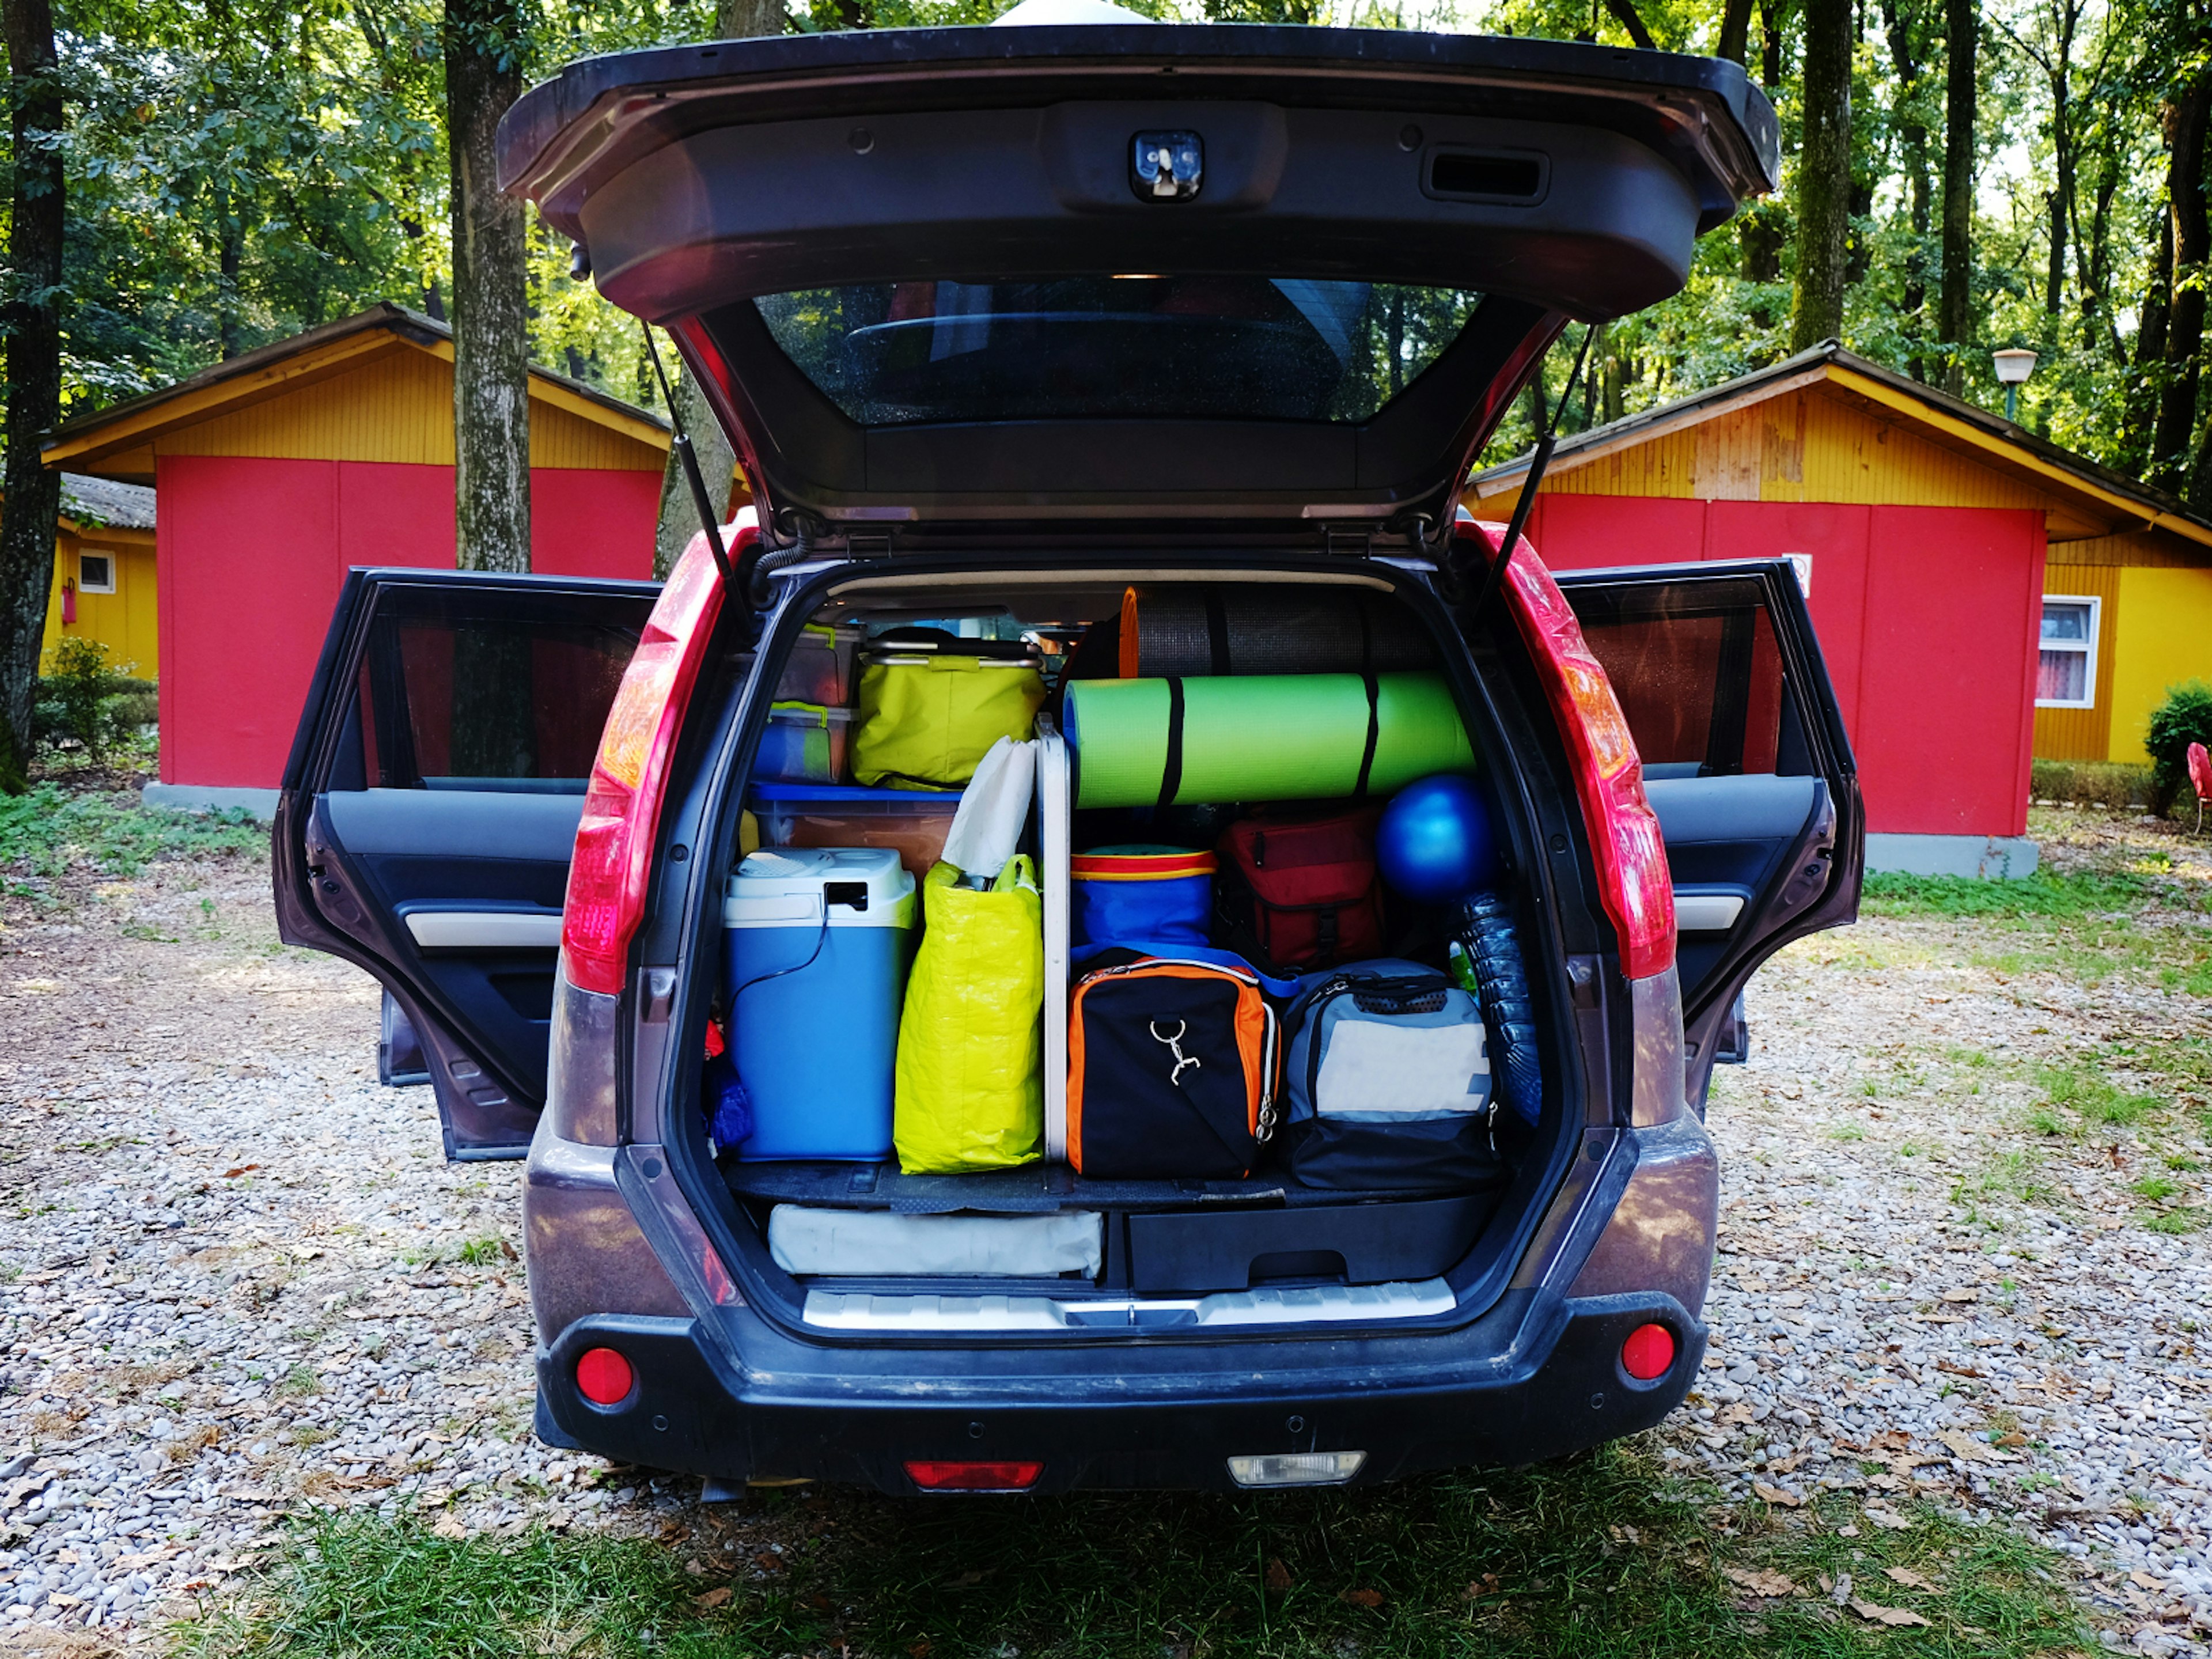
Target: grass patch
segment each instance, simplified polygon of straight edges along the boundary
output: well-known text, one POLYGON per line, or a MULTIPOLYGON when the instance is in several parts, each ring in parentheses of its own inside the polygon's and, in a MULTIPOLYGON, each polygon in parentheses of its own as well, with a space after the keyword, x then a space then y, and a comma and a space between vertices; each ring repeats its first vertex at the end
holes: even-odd
POLYGON ((134 793, 71 793, 46 782, 16 798, 0 796, 0 866, 47 879, 77 866, 118 877, 131 877, 156 859, 266 849, 268 831, 241 811, 203 815, 144 807, 134 793))
POLYGON ((2038 1066, 2035 1079, 2048 1097, 2048 1105, 2071 1109, 2089 1122, 2108 1127, 2130 1127, 2161 1109, 2163 1103, 2155 1096, 2122 1090, 2104 1070, 2086 1064, 2066 1067, 2038 1066))
MULTIPOLYGON (((1974 922, 1979 936, 1966 946, 1964 962, 2003 975, 2051 971, 2090 984, 2123 970, 2194 996, 2212 996, 2212 933, 2204 927, 2205 896, 2197 887, 2139 860, 2132 870, 2051 873, 2008 881, 1881 874, 1866 879, 1862 908, 1870 916, 1974 922)), ((1876 967, 1918 965, 1893 941, 1885 941, 1876 967)), ((1945 960, 1955 967, 1962 960, 1954 948, 1945 960)))
POLYGON ((2098 914, 2137 908, 2156 893, 2156 884, 2142 876, 2119 873, 2057 873, 2040 871, 2019 880, 1989 880, 1964 877, 1921 877, 1888 872, 1865 877, 1862 908, 1867 914, 1887 916, 1941 916, 1952 918, 2076 920, 2098 914))
POLYGON ((1522 1654, 1788 1656, 1903 1651, 2008 1656, 2081 1645, 2087 1639, 2051 1558, 1999 1528, 1968 1528, 1926 1512, 1903 1531, 1878 1530, 1840 1497, 1796 1514, 1725 1504, 1661 1474, 1646 1439, 1530 1471, 1426 1477, 1370 1492, 1255 1496, 1104 1495, 1035 1500, 769 1499, 742 1519, 748 1541, 719 1555, 711 1520, 672 1549, 599 1537, 440 1540, 421 1520, 330 1519, 296 1533, 284 1558, 228 1610, 180 1629, 184 1651, 207 1659, 319 1656, 729 1655, 842 1651, 877 1659, 987 1659, 1014 1650, 1039 1658, 1329 1659, 1522 1654), (1919 1614, 1928 1627, 1894 1630, 1835 1605, 1843 1574, 1850 1598, 1919 1614), (782 1555, 754 1555, 763 1533, 782 1539, 782 1555), (1835 1531, 1856 1516, 1858 1537, 1835 1531))

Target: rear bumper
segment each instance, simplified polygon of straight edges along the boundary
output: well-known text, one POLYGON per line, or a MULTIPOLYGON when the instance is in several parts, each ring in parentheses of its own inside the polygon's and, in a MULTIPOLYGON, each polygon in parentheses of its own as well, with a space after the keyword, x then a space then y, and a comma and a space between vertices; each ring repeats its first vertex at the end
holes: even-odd
POLYGON ((1368 1455, 1355 1484, 1372 1485, 1443 1466, 1515 1466, 1552 1458, 1656 1425, 1680 1403, 1699 1370, 1707 1329, 1671 1297, 1657 1293, 1571 1298, 1520 1291, 1468 1330, 1443 1336, 1284 1346, 1282 1364, 1263 1343, 1223 1350, 1170 1351, 1143 1345, 1025 1355, 1030 1363, 1009 1375, 1003 1352, 908 1351, 899 1368, 799 1373, 733 1366, 690 1318, 594 1316, 577 1320, 538 1356, 540 1435, 614 1459, 727 1480, 805 1476, 909 1494, 905 1460, 1042 1460, 1037 1493, 1085 1487, 1234 1489, 1224 1461, 1231 1455, 1358 1449, 1368 1455), (576 1359, 592 1346, 615 1347, 630 1360, 638 1379, 629 1398, 609 1409, 587 1402, 574 1386, 576 1359), (1662 1378, 1640 1382, 1620 1367, 1620 1346, 1632 1329, 1653 1322, 1674 1334, 1678 1357, 1662 1378))

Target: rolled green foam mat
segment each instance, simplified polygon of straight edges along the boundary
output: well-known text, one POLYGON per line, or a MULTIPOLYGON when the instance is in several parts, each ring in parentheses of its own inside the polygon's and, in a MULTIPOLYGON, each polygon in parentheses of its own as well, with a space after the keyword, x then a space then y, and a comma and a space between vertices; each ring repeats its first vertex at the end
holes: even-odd
MULTIPOLYGON (((1066 685, 1063 730, 1077 760, 1078 808, 1346 798, 1357 793, 1370 728, 1368 679, 1354 674, 1084 680, 1066 685), (1182 702, 1181 745, 1170 742, 1177 694, 1182 702), (1163 795, 1171 763, 1180 763, 1173 789, 1163 795)), ((1367 769, 1365 793, 1380 798, 1431 773, 1474 771, 1476 758, 1449 689, 1433 672, 1374 676, 1374 754, 1367 769)))

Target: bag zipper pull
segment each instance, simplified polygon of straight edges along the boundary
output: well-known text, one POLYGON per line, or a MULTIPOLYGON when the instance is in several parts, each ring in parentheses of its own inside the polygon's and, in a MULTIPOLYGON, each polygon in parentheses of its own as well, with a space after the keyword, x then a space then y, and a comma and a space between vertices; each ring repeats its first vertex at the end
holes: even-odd
POLYGON ((1181 1071, 1187 1068, 1202 1068, 1202 1061, 1196 1057, 1184 1055, 1180 1047, 1180 1042, 1187 1033, 1187 1021, 1179 1021, 1173 1036, 1164 1036, 1159 1030, 1159 1021, 1148 1021, 1148 1029, 1154 1040, 1169 1048, 1175 1060, 1175 1065, 1170 1073, 1170 1083, 1179 1089, 1181 1071))

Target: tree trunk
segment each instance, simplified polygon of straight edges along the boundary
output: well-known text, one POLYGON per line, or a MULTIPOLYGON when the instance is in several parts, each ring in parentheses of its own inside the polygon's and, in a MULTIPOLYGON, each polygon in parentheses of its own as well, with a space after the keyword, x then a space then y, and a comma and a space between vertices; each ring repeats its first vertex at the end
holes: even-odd
POLYGON ((1622 26, 1638 48, 1649 51, 1656 49, 1654 39, 1638 11, 1632 0, 1604 0, 1605 8, 1622 26))
MULTIPOLYGON (((1917 345, 1924 337, 1922 312, 1926 303, 1928 265, 1926 240, 1929 228, 1930 195, 1928 129, 1917 112, 1921 70, 1914 48, 1911 15, 1901 11, 1896 0, 1881 0, 1884 27, 1899 86, 1898 102, 1905 111, 1899 124, 1913 241, 1906 258, 1901 299, 1906 330, 1917 345)), ((1917 349, 1910 358, 1909 370, 1916 380, 1927 380, 1925 360, 1917 349)))
POLYGON ((786 0, 720 0, 717 15, 717 38, 731 40, 783 33, 787 26, 786 0))
POLYGON ((1802 73, 1802 140, 1795 173, 1796 266, 1790 349, 1794 353, 1841 334, 1848 246, 1850 176, 1850 80, 1853 12, 1851 0, 1805 0, 1802 73))
POLYGON ((461 568, 526 572, 531 567, 526 251, 524 209, 496 189, 495 136, 499 119, 521 91, 520 49, 525 21, 514 0, 446 0, 444 49, 451 190, 453 296, 457 556, 461 568))
POLYGON ((2131 375, 2127 378, 2124 439, 2130 469, 2146 477, 2150 477, 2149 445, 2157 412, 2158 383, 2165 356, 2172 294, 2172 222, 2162 202, 2155 219, 2155 252, 2141 310, 2131 375))
POLYGON ((1942 186, 1942 283, 1939 302, 1938 337, 1946 344, 1944 386, 1954 394, 1963 389, 1963 364, 1958 350, 1972 335, 1972 235, 1978 92, 1975 64, 1978 27, 1977 0, 1946 0, 1948 48, 1945 152, 1942 186))
POLYGON ((2061 34, 2057 60, 2049 77, 2053 101, 2052 118, 2054 187, 2047 195, 2050 229, 2045 301, 2045 314, 2057 318, 2063 303, 2069 229, 2074 213, 2075 162, 2070 112, 2070 24, 2061 34))
POLYGON ((40 444, 59 416, 61 374, 60 295, 65 219, 60 137, 65 117, 50 0, 4 0, 4 33, 10 69, 13 197, 9 252, 13 278, 3 307, 6 347, 4 503, 0 503, 0 791, 16 794, 27 788, 36 677, 53 571, 61 476, 43 465, 40 444))
POLYGON ((1760 0, 1759 7, 1762 31, 1762 84, 1771 94, 1779 89, 1783 77, 1784 44, 1782 22, 1785 0, 1760 0))
POLYGON ((1726 0, 1723 11, 1716 55, 1747 66, 1748 31, 1753 9, 1752 0, 1726 0))
POLYGON ((2152 436, 2149 477, 2154 482, 2178 491, 2184 486, 2187 453, 2195 429, 2206 303, 2202 266, 2211 249, 2203 186, 2208 115, 2212 115, 2212 71, 2200 69, 2176 101, 2162 111, 2168 147, 2167 197, 2172 230, 2172 278, 2157 416, 2152 436))
MULTIPOLYGON (((702 472, 720 511, 726 511, 736 460, 733 446, 692 376, 686 374, 674 384, 675 414, 682 428, 690 434, 702 472)), ((688 481, 672 448, 665 471, 655 535, 654 572, 665 579, 700 526, 688 481)), ((787 28, 786 0, 719 0, 716 21, 717 38, 729 40, 780 34, 787 28)))
POLYGON ((218 243, 218 329, 221 356, 225 361, 240 354, 243 349, 239 283, 243 260, 243 230, 229 187, 218 185, 213 192, 218 243))

